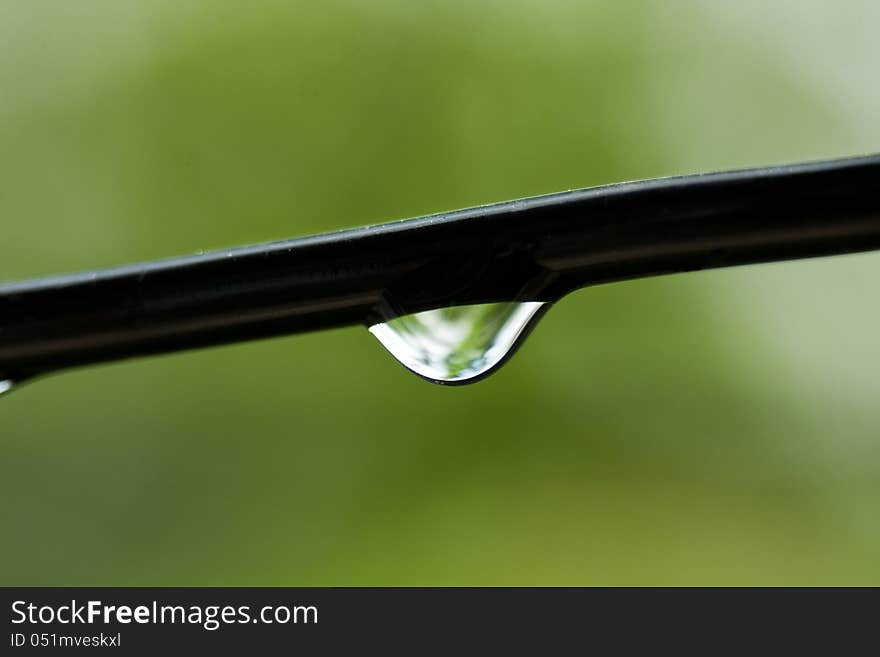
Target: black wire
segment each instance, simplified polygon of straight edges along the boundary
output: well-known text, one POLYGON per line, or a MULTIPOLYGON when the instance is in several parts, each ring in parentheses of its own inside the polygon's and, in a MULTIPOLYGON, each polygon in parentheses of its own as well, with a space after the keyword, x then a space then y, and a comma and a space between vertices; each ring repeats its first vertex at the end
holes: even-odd
POLYGON ((553 301, 577 288, 612 281, 726 266, 880 249, 880 155, 823 162, 626 183, 531 198, 358 229, 201 255, 0 286, 0 379, 18 380, 76 365, 290 333, 379 321, 390 316, 445 306, 507 300, 553 301))

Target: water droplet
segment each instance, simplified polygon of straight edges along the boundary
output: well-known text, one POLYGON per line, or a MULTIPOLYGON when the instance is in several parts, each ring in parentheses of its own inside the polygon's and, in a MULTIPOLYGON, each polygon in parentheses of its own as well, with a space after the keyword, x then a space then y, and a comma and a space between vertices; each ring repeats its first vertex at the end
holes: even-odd
POLYGON ((0 380, 0 397, 10 392, 15 386, 15 382, 11 380, 0 380))
POLYGON ((514 350, 543 313, 547 305, 542 302, 504 302, 450 307, 401 316, 371 326, 369 330, 398 361, 414 373, 433 382, 443 384, 462 384, 479 380, 499 367, 514 350))

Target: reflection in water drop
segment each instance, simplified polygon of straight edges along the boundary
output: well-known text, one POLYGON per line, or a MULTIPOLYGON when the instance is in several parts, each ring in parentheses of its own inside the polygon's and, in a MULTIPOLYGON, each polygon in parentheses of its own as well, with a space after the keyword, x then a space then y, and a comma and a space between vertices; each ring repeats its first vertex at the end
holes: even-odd
POLYGON ((541 314, 541 310, 546 304, 542 302, 505 302, 499 303, 459 306, 426 311, 399 317, 372 326, 368 329, 398 361, 415 373, 433 382, 444 384, 471 382, 483 377, 501 364, 541 314))
POLYGON ((15 384, 12 380, 0 380, 0 396, 4 395, 12 390, 15 384))

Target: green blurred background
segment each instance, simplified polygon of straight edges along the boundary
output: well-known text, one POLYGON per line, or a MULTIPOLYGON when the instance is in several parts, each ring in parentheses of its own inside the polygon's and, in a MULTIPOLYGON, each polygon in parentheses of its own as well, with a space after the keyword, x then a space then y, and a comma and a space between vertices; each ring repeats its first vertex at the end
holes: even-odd
MULTIPOLYGON (((880 584, 880 452, 878 255, 861 255, 668 277, 583 290, 558 303, 507 367, 482 384, 454 389, 430 385, 405 372, 361 327, 304 335, 71 371, 25 387, 0 403, 0 584, 11 585, 880 584)), ((590 2, 519 0, 480 2, 39 2, 4 0, 0 5, 0 280, 12 280, 276 239, 605 182, 880 151, 879 6, 876 2, 590 2)))

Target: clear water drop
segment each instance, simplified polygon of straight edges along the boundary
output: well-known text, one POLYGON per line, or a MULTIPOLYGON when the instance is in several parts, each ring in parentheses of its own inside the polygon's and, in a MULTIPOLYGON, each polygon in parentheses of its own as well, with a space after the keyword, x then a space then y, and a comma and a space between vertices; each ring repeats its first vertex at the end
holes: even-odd
POLYGON ((503 302, 449 307, 400 316, 372 326, 368 329, 398 361, 414 373, 432 382, 443 384, 459 384, 473 382, 487 375, 504 362, 540 317, 547 304, 540 302, 503 302))

